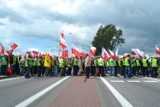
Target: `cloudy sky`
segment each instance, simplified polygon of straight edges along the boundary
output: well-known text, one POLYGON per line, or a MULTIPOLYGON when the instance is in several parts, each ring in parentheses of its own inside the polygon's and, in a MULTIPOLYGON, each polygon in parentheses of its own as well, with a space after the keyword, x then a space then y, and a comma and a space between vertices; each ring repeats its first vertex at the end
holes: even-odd
POLYGON ((126 38, 126 43, 120 47, 120 55, 126 52, 129 53, 131 48, 138 48, 148 54, 155 54, 155 44, 160 48, 160 13, 159 15, 160 7, 160 0, 97 0, 0 0, 0 41, 4 46, 7 50, 12 43, 16 42, 20 46, 14 51, 19 52, 24 51, 28 49, 36 49, 39 51, 47 52, 51 51, 56 53, 59 48, 60 33, 63 31, 66 34, 65 39, 68 44, 72 43, 81 48, 88 51, 90 45, 100 25, 115 24, 117 27, 122 29, 125 40, 126 38))

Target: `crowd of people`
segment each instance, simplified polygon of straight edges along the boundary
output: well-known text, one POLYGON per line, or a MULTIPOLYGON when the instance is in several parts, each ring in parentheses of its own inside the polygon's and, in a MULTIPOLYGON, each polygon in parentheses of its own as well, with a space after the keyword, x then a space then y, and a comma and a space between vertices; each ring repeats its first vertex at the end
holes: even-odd
POLYGON ((133 76, 148 76, 156 78, 158 75, 158 68, 160 65, 160 59, 156 57, 152 57, 148 59, 146 57, 142 58, 138 58, 130 55, 125 56, 116 58, 110 58, 106 60, 104 60, 101 56, 97 56, 91 57, 93 56, 88 55, 85 57, 76 57, 78 56, 65 58, 63 57, 53 57, 48 55, 49 59, 47 62, 50 66, 45 66, 45 56, 34 56, 29 55, 24 58, 22 58, 21 54, 20 56, 16 56, 11 54, 9 58, 7 55, 0 55, 0 75, 16 75, 25 76, 25 78, 30 78, 31 76, 35 76, 39 77, 44 76, 67 76, 65 75, 80 76, 84 74, 85 74, 88 79, 90 75, 91 76, 103 76, 101 77, 108 76, 112 77, 117 76, 117 73, 121 75, 125 78, 130 78, 133 76), (7 72, 8 63, 10 63, 12 72, 11 74, 7 72))

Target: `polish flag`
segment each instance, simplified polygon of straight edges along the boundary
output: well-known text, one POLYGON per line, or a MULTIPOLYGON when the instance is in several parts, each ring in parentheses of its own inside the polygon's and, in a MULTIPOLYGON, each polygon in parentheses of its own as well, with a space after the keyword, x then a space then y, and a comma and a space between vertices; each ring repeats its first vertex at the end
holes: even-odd
POLYGON ((3 45, 0 43, 0 54, 2 54, 2 56, 5 52, 3 45))
POLYGON ((13 49, 16 49, 18 47, 17 43, 15 43, 11 45, 12 50, 13 49))
POLYGON ((62 50, 61 58, 62 57, 68 57, 68 50, 62 50))
POLYGON ((63 39, 64 37, 64 33, 62 32, 61 31, 60 35, 63 39))
POLYGON ((156 54, 160 55, 160 50, 156 45, 156 54))
POLYGON ((72 43, 72 54, 75 56, 79 56, 84 57, 86 54, 84 51, 78 48, 74 45, 72 43))
POLYGON ((136 55, 137 57, 142 58, 145 56, 144 52, 139 49, 132 49, 131 52, 132 55, 136 55))
POLYGON ((102 51, 101 55, 103 58, 104 59, 109 60, 110 58, 110 56, 106 50, 102 47, 102 51))
POLYGON ((90 48, 90 52, 94 57, 96 52, 96 47, 91 46, 90 48))
POLYGON ((67 45, 64 39, 61 37, 60 41, 60 45, 62 48, 63 49, 67 48, 67 45))

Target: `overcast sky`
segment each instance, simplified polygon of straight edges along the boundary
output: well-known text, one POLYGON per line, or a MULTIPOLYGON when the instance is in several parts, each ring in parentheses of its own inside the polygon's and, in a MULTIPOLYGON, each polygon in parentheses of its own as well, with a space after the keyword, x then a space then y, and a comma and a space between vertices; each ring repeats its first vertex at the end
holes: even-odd
POLYGON ((66 34, 65 39, 68 44, 74 43, 77 46, 87 51, 100 25, 115 24, 119 28, 123 30, 123 35, 125 39, 125 44, 121 46, 119 50, 121 55, 126 52, 130 54, 130 49, 134 48, 138 48, 148 54, 155 54, 155 44, 160 48, 160 6, 160 0, 0 0, 0 41, 4 46, 7 50, 12 43, 16 42, 20 46, 14 51, 20 52, 26 49, 36 49, 40 51, 46 52, 51 50, 55 52, 58 50, 60 37, 60 34, 62 31, 66 34), (71 32, 73 34, 67 34, 71 32))

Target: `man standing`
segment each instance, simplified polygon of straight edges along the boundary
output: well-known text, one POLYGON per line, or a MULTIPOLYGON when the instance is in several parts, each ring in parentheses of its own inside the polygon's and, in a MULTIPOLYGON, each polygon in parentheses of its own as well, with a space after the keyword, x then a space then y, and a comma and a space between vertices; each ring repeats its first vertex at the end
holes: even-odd
POLYGON ((90 69, 92 68, 90 68, 91 64, 91 58, 88 54, 85 60, 85 64, 86 74, 86 78, 89 78, 90 69))

